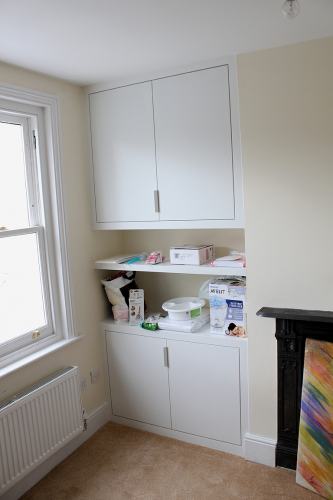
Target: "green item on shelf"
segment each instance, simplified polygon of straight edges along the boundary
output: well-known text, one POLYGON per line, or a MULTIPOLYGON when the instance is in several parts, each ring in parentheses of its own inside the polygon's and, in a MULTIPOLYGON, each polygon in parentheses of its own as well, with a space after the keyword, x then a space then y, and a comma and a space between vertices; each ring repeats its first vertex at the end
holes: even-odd
POLYGON ((156 331, 158 328, 158 323, 154 322, 142 322, 141 325, 141 327, 147 330, 154 331, 156 331))
POLYGON ((190 315, 191 319, 196 318, 200 316, 201 316, 201 306, 200 308, 194 309, 193 308, 190 312, 190 315))

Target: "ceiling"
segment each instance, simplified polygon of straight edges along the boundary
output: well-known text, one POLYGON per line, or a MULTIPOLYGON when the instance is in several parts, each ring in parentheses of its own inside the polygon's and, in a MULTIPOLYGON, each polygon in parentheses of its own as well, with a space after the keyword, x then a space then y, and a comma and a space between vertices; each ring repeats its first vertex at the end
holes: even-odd
POLYGON ((0 0, 0 60, 65 79, 82 85, 114 80, 152 72, 162 71, 180 66, 207 62, 223 56, 293 43, 333 35, 333 0, 300 0, 301 14, 293 20, 285 19, 280 11, 283 0, 0 0))

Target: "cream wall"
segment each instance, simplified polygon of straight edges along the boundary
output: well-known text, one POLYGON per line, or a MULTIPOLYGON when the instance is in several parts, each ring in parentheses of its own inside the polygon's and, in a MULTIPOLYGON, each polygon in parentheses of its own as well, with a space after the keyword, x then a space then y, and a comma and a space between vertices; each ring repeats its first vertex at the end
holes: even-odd
MULTIPOLYGON (((277 426, 275 321, 256 317, 256 311, 263 306, 286 307, 333 310, 333 267, 331 262, 333 253, 332 217, 333 211, 333 37, 291 46, 241 55, 238 59, 238 72, 245 201, 245 242, 248 264, 248 314, 250 406, 249 432, 275 439, 277 426)), ((127 251, 162 249, 166 255, 170 245, 185 242, 211 241, 217 245, 219 254, 231 248, 242 250, 244 246, 244 233, 240 230, 192 231, 128 231, 123 234, 123 248, 127 251)), ((138 277, 139 285, 145 287, 149 306, 155 309, 167 298, 194 293, 206 278, 170 275, 142 276, 138 277)))
MULTIPOLYGON (((333 310, 333 276, 331 260, 333 252, 332 222, 333 201, 333 38, 238 56, 238 61, 246 224, 246 249, 248 261, 248 303, 250 406, 250 433, 274 438, 276 434, 276 346, 273 320, 257 318, 255 314, 262 305, 333 310)), ((85 103, 83 91, 79 87, 0 63, 0 82, 38 90, 58 95, 60 100, 64 190, 72 289, 76 332, 85 335, 83 340, 2 380, 0 384, 0 397, 13 392, 55 369, 68 364, 78 364, 84 377, 89 378, 90 368, 102 365, 102 347, 98 332, 98 322, 105 315, 104 304, 93 263, 95 258, 102 258, 117 252, 161 249, 166 253, 170 245, 188 242, 212 241, 221 253, 231 248, 244 249, 244 234, 242 230, 158 231, 92 232, 90 222, 85 103)), ((137 279, 146 288, 151 307, 156 308, 164 298, 187 293, 198 288, 203 279, 171 275, 143 276, 137 279)), ((84 404, 89 412, 105 400, 103 377, 97 385, 89 385, 84 395, 84 404)))
POLYGON ((274 320, 257 318, 256 311, 263 306, 333 310, 333 268, 332 264, 333 246, 332 220, 333 210, 333 38, 300 44, 238 56, 238 63, 243 164, 244 175, 246 227, 246 248, 248 263, 248 309, 250 392, 250 432, 274 438, 276 434, 276 341, 274 337, 274 320))
MULTIPOLYGON (((276 346, 274 320, 258 318, 255 312, 262 306, 292 307, 333 310, 333 269, 330 262, 333 254, 333 237, 331 229, 333 204, 333 38, 332 38, 238 56, 238 65, 246 221, 245 240, 248 263, 248 310, 250 398, 249 431, 254 434, 275 438, 277 425, 276 388, 276 346)), ((122 233, 123 251, 132 251, 162 249, 166 256, 170 245, 191 242, 211 241, 216 245, 218 256, 231 249, 244 250, 244 232, 240 230, 222 230, 176 231, 129 231, 122 233)), ((138 277, 139 284, 146 289, 149 308, 158 309, 162 301, 173 296, 193 294, 206 278, 169 275, 142 275, 138 277)))
POLYGON ((18 68, 0 63, 0 84, 13 85, 57 95, 60 103, 60 132, 62 152, 62 166, 64 198, 72 298, 74 313, 75 334, 85 335, 83 339, 0 380, 0 400, 56 369, 71 364, 79 365, 82 376, 87 378, 88 384, 87 390, 83 394, 83 404, 88 412, 96 408, 105 401, 105 384, 103 372, 103 348, 98 327, 99 322, 105 315, 105 302, 93 265, 94 259, 119 252, 120 236, 117 232, 92 232, 88 168, 86 98, 82 89, 67 83, 18 68), (97 385, 91 385, 89 381, 89 372, 91 368, 101 368, 101 376, 97 385))

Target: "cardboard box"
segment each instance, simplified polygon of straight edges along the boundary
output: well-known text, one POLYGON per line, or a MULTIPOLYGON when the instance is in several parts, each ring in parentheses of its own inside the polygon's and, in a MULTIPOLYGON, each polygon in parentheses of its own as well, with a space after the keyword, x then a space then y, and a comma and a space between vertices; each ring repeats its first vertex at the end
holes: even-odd
POLYGON ((210 319, 210 323, 213 333, 219 333, 232 334, 233 329, 236 327, 243 327, 246 331, 246 285, 244 280, 231 280, 219 278, 212 281, 209 285, 210 319))
POLYGON ((210 262, 214 259, 214 245, 210 244, 205 244, 201 245, 184 245, 170 248, 170 264, 195 265, 200 265, 205 263, 210 262))
POLYGON ((134 326, 135 325, 140 325, 144 320, 144 289, 130 289, 129 294, 129 324, 134 326))

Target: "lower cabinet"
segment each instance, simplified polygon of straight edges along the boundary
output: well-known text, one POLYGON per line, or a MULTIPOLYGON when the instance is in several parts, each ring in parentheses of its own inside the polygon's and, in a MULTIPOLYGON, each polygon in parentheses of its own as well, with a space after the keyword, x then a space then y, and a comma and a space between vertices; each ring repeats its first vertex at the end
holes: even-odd
POLYGON ((166 340, 135 335, 111 332, 106 334, 112 405, 112 410, 114 415, 123 417, 154 425, 171 428, 169 394, 168 371, 166 353, 166 340))
POLYGON ((237 348, 178 341, 168 341, 169 357, 169 377, 172 423, 173 429, 230 443, 240 445, 241 440, 239 363, 239 349, 237 348))
POLYGON ((241 446, 240 348, 236 347, 167 339, 127 333, 106 332, 110 382, 113 415, 174 430, 181 432, 241 446))

